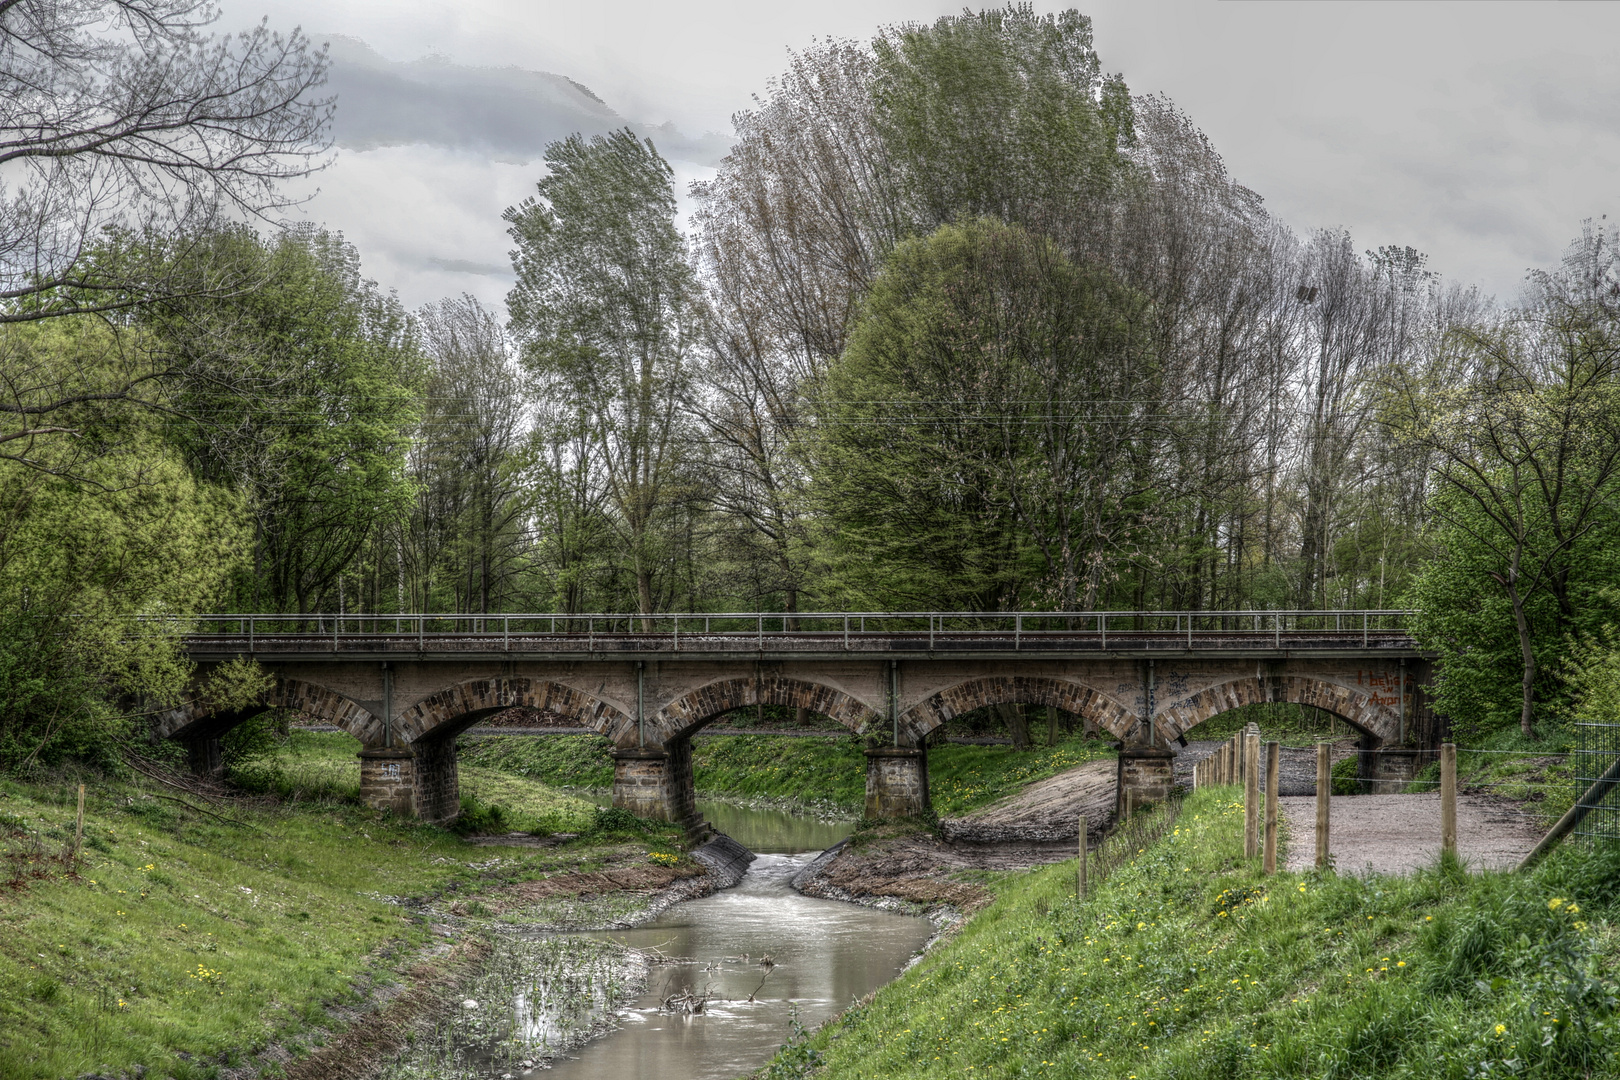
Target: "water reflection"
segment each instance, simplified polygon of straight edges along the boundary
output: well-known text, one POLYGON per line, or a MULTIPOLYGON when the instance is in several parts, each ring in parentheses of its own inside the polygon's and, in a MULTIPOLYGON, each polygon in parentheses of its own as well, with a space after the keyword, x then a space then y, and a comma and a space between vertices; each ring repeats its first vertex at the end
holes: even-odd
MULTIPOLYGON (((698 799, 696 809, 715 829, 732 837, 752 851, 762 854, 797 854, 824 850, 848 835, 853 821, 830 821, 774 809, 756 809, 721 801, 698 799)), ((598 805, 611 806, 611 792, 589 791, 577 793, 598 805)))
POLYGON ((787 883, 813 856, 766 854, 757 859, 738 887, 679 906, 646 927, 587 935, 659 952, 686 961, 653 967, 646 993, 635 1003, 620 1030, 556 1061, 550 1071, 527 1073, 535 1078, 682 1078, 686 1080, 730 1080, 763 1064, 790 1035, 790 1002, 809 1029, 893 978, 932 932, 927 920, 801 896, 787 883), (659 1011, 661 1001, 684 990, 711 997, 702 1014, 675 1015, 659 1011), (758 963, 764 955, 775 961, 768 973, 758 963))

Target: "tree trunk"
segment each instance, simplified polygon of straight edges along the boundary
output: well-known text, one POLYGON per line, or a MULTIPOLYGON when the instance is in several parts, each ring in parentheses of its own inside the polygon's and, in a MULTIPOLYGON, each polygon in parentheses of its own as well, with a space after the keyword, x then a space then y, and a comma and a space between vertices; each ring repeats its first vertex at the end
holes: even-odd
POLYGON ((1056 707, 1046 706, 1047 724, 1047 746, 1055 746, 1059 740, 1059 715, 1056 707))
POLYGON ((1027 749, 1028 743, 1028 732, 1024 706, 1015 702, 996 706, 997 712, 1010 732, 1015 752, 1027 749))
POLYGON ((1522 734, 1527 738, 1535 739, 1534 718, 1534 684, 1536 668, 1529 626, 1522 599, 1515 583, 1510 583, 1508 588, 1513 608, 1521 652, 1523 669, 1521 686, 1522 692, 1520 725, 1522 734))

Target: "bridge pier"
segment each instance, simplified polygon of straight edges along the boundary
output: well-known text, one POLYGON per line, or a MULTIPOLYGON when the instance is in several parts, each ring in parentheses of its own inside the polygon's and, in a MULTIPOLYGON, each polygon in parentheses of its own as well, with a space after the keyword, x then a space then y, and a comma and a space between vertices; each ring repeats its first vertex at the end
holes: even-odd
POLYGON ((1126 745, 1120 749, 1116 775, 1116 818, 1124 818, 1127 802, 1132 808, 1163 801, 1169 797, 1174 781, 1174 754, 1169 748, 1126 745))
POLYGON ((610 751, 615 763, 613 793, 613 805, 640 817, 682 824, 690 830, 701 830, 702 822, 696 810, 690 740, 680 739, 660 746, 619 748, 610 751))
POLYGON ((188 768, 192 775, 206 779, 220 777, 224 772, 222 753, 221 736, 215 733, 192 736, 184 740, 186 748, 188 768))
POLYGON ((927 813, 931 808, 925 747, 891 747, 866 748, 867 771, 864 815, 870 819, 914 817, 927 813))
POLYGON ((403 817, 413 816, 430 823, 441 824, 454 820, 460 813, 459 780, 453 739, 425 740, 411 748, 393 747, 364 749, 359 754, 361 765, 360 797, 364 804, 379 811, 388 811, 403 817))

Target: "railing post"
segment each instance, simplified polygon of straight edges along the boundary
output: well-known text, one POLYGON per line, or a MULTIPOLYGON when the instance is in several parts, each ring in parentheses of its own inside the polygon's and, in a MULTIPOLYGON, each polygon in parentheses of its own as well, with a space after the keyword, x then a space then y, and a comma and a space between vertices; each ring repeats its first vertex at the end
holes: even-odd
POLYGON ((849 651, 850 647, 849 637, 850 629, 850 621, 849 616, 846 612, 843 616, 843 647, 844 651, 849 651))
POLYGON ((1015 615, 1015 652, 1020 648, 1021 632, 1021 613, 1015 615))
POLYGON ((1332 781, 1331 774, 1331 743, 1325 740, 1317 742, 1316 797, 1316 835, 1315 864, 1318 870, 1326 870, 1329 863, 1329 850, 1330 806, 1332 781))
POLYGON ((1441 850, 1455 855, 1457 850, 1456 798, 1456 747, 1454 743, 1448 742, 1441 745, 1440 762, 1441 784, 1441 850))
POLYGON ((510 652, 509 629, 509 616, 503 614, 503 652, 510 652))
POLYGON ((1251 859, 1259 855, 1259 735, 1252 725, 1243 735, 1244 749, 1243 771, 1244 793, 1244 818, 1245 858, 1251 859))
POLYGON ((255 650, 255 620, 251 615, 248 620, 249 655, 253 654, 255 650))
POLYGON ((1280 741, 1267 741, 1266 746, 1265 819, 1263 872, 1267 875, 1274 875, 1277 870, 1277 854, 1279 795, 1280 741))
POLYGON ((1082 812, 1079 817, 1077 888, 1077 895, 1082 900, 1086 898, 1087 890, 1087 849, 1089 828, 1086 816, 1082 812))

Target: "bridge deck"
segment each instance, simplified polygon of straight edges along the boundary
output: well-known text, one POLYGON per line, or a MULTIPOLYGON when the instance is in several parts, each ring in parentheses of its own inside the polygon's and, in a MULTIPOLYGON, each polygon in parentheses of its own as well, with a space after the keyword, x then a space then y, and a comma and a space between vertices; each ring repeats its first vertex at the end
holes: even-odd
POLYGON ((1200 632, 1192 635, 1156 633, 1024 633, 1019 635, 978 633, 782 634, 644 634, 358 633, 290 635, 194 634, 185 638, 187 651, 196 659, 240 655, 311 658, 323 656, 357 659, 398 656, 464 658, 473 656, 634 658, 652 655, 667 659, 747 655, 807 657, 866 653, 890 656, 1029 656, 1033 657, 1090 656, 1133 657, 1167 655, 1182 657, 1384 655, 1393 657, 1426 655, 1404 631, 1270 633, 1200 632))

